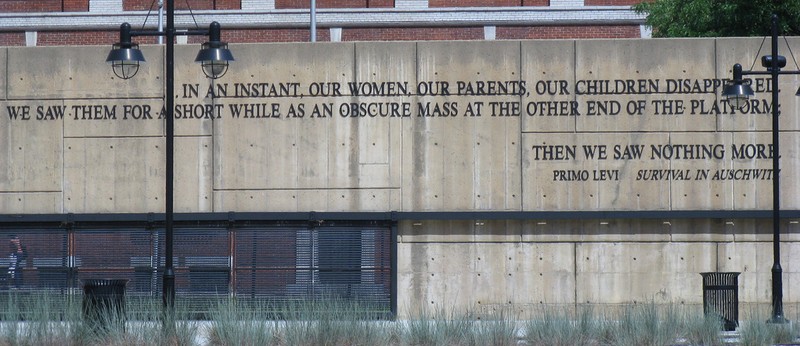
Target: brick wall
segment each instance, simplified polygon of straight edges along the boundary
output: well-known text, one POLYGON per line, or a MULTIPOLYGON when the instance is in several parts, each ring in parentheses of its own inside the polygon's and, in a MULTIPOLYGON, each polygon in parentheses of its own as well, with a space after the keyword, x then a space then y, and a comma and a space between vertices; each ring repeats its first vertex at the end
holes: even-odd
POLYGON ((584 0, 585 6, 628 6, 637 4, 644 1, 640 0, 584 0))
MULTIPOLYGON (((310 42, 310 34, 308 29, 233 29, 222 31, 222 39, 227 42, 244 43, 277 42, 310 42)), ((37 39, 38 46, 83 45, 106 45, 110 46, 119 40, 119 31, 67 31, 63 32, 45 31, 39 31, 37 39)), ((0 45, 13 46, 25 46, 25 33, 0 33, 0 45)), ((133 38, 134 42, 140 44, 153 44, 157 42, 157 37, 142 36, 133 38)), ((206 36, 188 36, 188 44, 198 45, 208 40, 206 36)), ((330 41, 329 29, 318 29, 317 34, 318 41, 330 41)))
POLYGON ((25 46, 26 42, 25 33, 21 32, 0 32, 0 46, 25 46))
MULTIPOLYGON (((289 29, 235 29, 227 30, 223 28, 222 33, 222 40, 227 42, 244 43, 277 42, 310 42, 310 29, 299 29, 295 28, 289 29)), ((330 41, 330 31, 327 29, 317 29, 317 41, 330 41)), ((201 36, 189 37, 189 43, 201 43, 206 41, 206 38, 201 36)))
POLYGON ((641 37, 640 29, 638 25, 633 25, 629 26, 552 26, 530 27, 497 27, 496 32, 496 39, 500 40, 504 39, 509 40, 532 39, 578 39, 601 38, 637 38, 641 37))
MULTIPOLYGON (((176 10, 186 10, 191 8, 191 10, 232 10, 241 9, 241 0, 175 0, 174 5, 176 10)), ((150 6, 153 5, 153 10, 157 10, 157 0, 123 0, 123 10, 128 11, 143 11, 150 10, 150 6)))
MULTIPOLYGON (((394 0, 317 0, 316 2, 317 8, 390 8, 394 7, 394 0)), ((289 9, 310 8, 310 0, 275 0, 275 5, 276 9, 289 9)))
POLYGON ((89 0, 4 0, 0 2, 0 12, 60 12, 64 11, 69 12, 73 12, 88 11, 89 7, 89 0))
POLYGON ((218 10, 236 10, 241 9, 241 0, 215 0, 215 6, 214 8, 218 10))
POLYGON ((429 7, 433 8, 440 7, 500 7, 507 6, 505 7, 522 6, 549 6, 550 0, 429 0, 429 7))
MULTIPOLYGON (((342 28, 341 41, 397 41, 456 40, 484 40, 484 27, 444 27, 410 28, 396 27, 398 28, 342 28)), ((500 40, 535 39, 569 39, 592 38, 637 38, 641 35, 639 25, 629 26, 551 26, 529 27, 496 27, 496 39, 500 40)), ((288 42, 308 42, 310 38, 309 29, 234 29, 222 31, 222 40, 231 43, 288 42)), ((320 27, 317 31, 317 41, 330 41, 330 29, 320 27)), ((188 43, 197 44, 204 42, 207 38, 200 36, 191 36, 188 43)))
POLYGON ((488 7, 505 6, 520 6, 522 0, 429 0, 429 7, 433 8, 438 7, 471 7, 484 6, 488 7))
POLYGON ((89 0, 63 0, 63 11, 68 12, 85 12, 89 11, 89 0))
POLYGON ((123 0, 123 10, 127 11, 140 10, 149 10, 151 5, 153 6, 153 10, 157 9, 157 0, 155 3, 151 0, 123 0))
MULTIPOLYGON (((343 28, 342 33, 342 41, 404 41, 451 40, 484 40, 484 27, 430 27, 428 28, 343 28)), ((529 27, 496 27, 496 40, 545 39, 624 38, 637 38, 641 35, 639 26, 551 26, 529 27)), ((294 42, 310 42, 310 34, 308 29, 298 28, 288 29, 238 29, 222 30, 222 40, 231 43, 294 42)), ((68 31, 62 32, 40 31, 37 37, 37 45, 42 46, 69 45, 110 45, 118 41, 118 31, 68 31)), ((0 46, 25 46, 25 34, 20 31, 10 33, 0 33, 0 46)), ((317 41, 330 41, 330 29, 321 27, 317 32, 317 41)), ((141 44, 152 44, 156 42, 157 37, 134 37, 135 42, 141 44)), ((189 36, 188 40, 189 44, 200 44, 208 39, 203 36, 189 36)))
MULTIPOLYGON (((68 31, 62 32, 42 31, 37 34, 37 46, 52 46, 75 45, 108 45, 110 50, 111 45, 119 40, 119 31, 68 31)), ((24 42, 24 34, 23 36, 23 44, 24 42)))
POLYGON ((13 0, 9 1, 0 1, 0 11, 5 12, 54 12, 61 11, 62 7, 61 0, 13 0))
POLYGON ((347 28, 342 31, 342 41, 392 41, 415 40, 484 40, 484 31, 483 27, 460 27, 458 28, 436 27, 430 28, 347 28))

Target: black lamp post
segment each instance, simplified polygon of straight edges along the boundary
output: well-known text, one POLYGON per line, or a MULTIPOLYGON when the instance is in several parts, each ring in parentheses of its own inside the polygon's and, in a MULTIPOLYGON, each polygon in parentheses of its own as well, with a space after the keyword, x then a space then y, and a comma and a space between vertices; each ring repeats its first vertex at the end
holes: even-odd
POLYGON ((772 47, 771 55, 761 57, 762 66, 768 71, 742 71, 742 66, 738 64, 733 65, 733 80, 723 90, 722 96, 734 106, 740 109, 746 105, 749 97, 755 95, 749 84, 743 83, 742 75, 771 75, 772 117, 772 136, 773 148, 772 153, 773 175, 773 209, 772 213, 773 225, 773 257, 772 278, 772 315, 769 323, 787 323, 783 310, 782 268, 780 262, 780 168, 779 161, 780 157, 779 142, 779 86, 778 79, 781 74, 800 74, 800 71, 780 71, 786 64, 786 58, 778 55, 778 34, 777 15, 772 15, 771 41, 772 47))
POLYGON ((162 296, 164 307, 172 310, 174 306, 175 290, 175 278, 173 264, 173 218, 174 142, 174 40, 176 35, 205 35, 209 36, 209 42, 204 43, 195 61, 202 64, 203 70, 207 77, 214 79, 221 77, 227 70, 229 61, 234 61, 233 57, 226 44, 220 41, 221 36, 219 23, 215 22, 211 23, 208 30, 188 30, 176 31, 174 23, 174 0, 166 0, 166 26, 165 31, 154 30, 142 31, 132 31, 129 23, 123 23, 120 28, 120 42, 114 45, 106 60, 113 68, 114 74, 120 78, 127 79, 132 78, 138 71, 140 63, 145 62, 144 56, 138 48, 138 44, 132 43, 131 38, 135 36, 157 36, 166 38, 166 66, 165 99, 166 133, 165 222, 165 267, 163 275, 162 296))

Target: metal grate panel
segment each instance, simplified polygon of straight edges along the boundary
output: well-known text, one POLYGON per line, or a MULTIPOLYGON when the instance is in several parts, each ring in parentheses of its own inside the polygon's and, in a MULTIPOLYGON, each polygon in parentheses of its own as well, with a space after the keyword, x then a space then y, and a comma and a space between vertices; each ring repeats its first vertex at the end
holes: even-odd
POLYGON ((126 291, 136 295, 149 294, 153 288, 152 281, 153 275, 150 264, 152 260, 153 252, 152 232, 145 229, 127 228, 111 228, 93 229, 75 229, 71 235, 71 255, 74 260, 73 266, 77 274, 77 286, 81 286, 83 281, 94 279, 125 279, 129 280, 126 291))
POLYGON ((351 227, 313 227, 305 229, 241 229, 236 231, 235 276, 235 289, 238 294, 253 297, 267 297, 275 301, 327 297, 388 305, 390 298, 390 244, 378 244, 390 240, 391 234, 390 229, 351 227))
MULTIPOLYGON (((199 301, 230 296, 269 300, 275 302, 325 298, 336 298, 367 303, 387 312, 391 308, 392 272, 392 227, 387 223, 377 227, 375 222, 338 224, 321 222, 301 223, 245 222, 238 229, 235 223, 196 222, 192 227, 175 227, 173 262, 176 276, 176 293, 179 300, 199 301)), ((126 294, 132 296, 160 296, 164 263, 164 228, 151 228, 149 223, 109 223, 71 223, 48 227, 15 228, 0 224, 0 235, 5 239, 18 238, 25 247, 26 256, 11 274, 9 258, 0 258, 0 290, 17 289, 33 291, 48 290, 79 294, 82 281, 94 279, 128 279, 126 294)))
POLYGON ((228 229, 199 229, 176 229, 174 236, 174 255, 177 257, 173 260, 176 280, 176 294, 181 294, 194 296, 199 295, 225 295, 229 294, 230 268, 230 251, 233 245, 229 240, 228 229))
MULTIPOLYGON (((70 286, 69 283, 72 277, 68 249, 68 234, 66 230, 60 229, 15 229, 5 230, 0 231, 0 238, 11 246, 12 239, 16 239, 22 248, 24 255, 17 259, 4 252, 4 256, 0 260, 0 289, 29 289, 34 288, 60 291, 70 286)), ((9 248, 4 246, 4 250, 9 248)))

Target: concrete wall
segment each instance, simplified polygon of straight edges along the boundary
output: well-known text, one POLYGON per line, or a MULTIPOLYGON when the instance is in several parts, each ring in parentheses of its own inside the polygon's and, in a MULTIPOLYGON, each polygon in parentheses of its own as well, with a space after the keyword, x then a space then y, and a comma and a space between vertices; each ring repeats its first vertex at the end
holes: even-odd
MULTIPOLYGON (((753 313, 748 304, 768 304, 771 300, 771 271, 772 263, 771 222, 711 220, 665 220, 572 220, 488 221, 418 221, 401 223, 398 272, 399 306, 402 313, 415 313, 418 309, 452 306, 479 311, 512 311, 522 316, 538 311, 543 305, 592 305, 604 307, 622 304, 649 302, 694 305, 702 304, 702 272, 739 272, 739 297, 743 314, 753 313)), ((788 317, 796 313, 800 285, 797 267, 799 248, 797 222, 783 222, 782 251, 784 302, 788 317)))
MULTIPOLYGON (((769 95, 765 78, 755 79, 756 98, 744 114, 719 101, 720 85, 736 61, 748 66, 758 55, 759 39, 687 39, 679 40, 628 40, 271 44, 231 45, 236 59, 223 79, 208 81, 193 60, 197 46, 178 46, 176 57, 176 151, 175 212, 276 211, 589 211, 760 210, 772 208, 769 95), (384 89, 367 96, 353 95, 350 82, 384 89), (388 110, 388 116, 360 116, 367 110, 388 110)), ((544 303, 609 304, 643 301, 698 303, 702 301, 700 271, 740 271, 741 301, 766 303, 770 299, 771 223, 757 220, 665 219, 655 220, 541 220, 401 221, 398 263, 399 303, 402 313, 420 304, 457 304, 461 307, 514 305, 523 310, 544 303)), ((108 47, 0 48, 0 132, 0 214, 163 212, 164 190, 163 60, 161 47, 147 46, 143 49, 148 61, 133 80, 118 80, 104 62, 108 47)), ((791 92, 781 93, 782 208, 798 210, 799 104, 791 92)), ((799 302, 797 263, 798 230, 796 220, 783 220, 784 300, 799 302)), ((796 76, 783 76, 780 89, 794 91, 800 84, 796 76)))

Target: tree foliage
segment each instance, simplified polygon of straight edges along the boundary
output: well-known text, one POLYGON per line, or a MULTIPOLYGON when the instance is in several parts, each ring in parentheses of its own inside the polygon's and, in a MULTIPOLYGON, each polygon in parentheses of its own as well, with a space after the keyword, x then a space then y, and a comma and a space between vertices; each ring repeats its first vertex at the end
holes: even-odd
POLYGON ((791 36, 800 34, 800 1, 796 0, 657 0, 650 2, 643 2, 632 7, 638 13, 647 15, 646 24, 653 27, 653 37, 723 37, 766 36, 770 35, 771 21, 771 14, 777 14, 779 19, 779 31, 781 35, 791 36))

